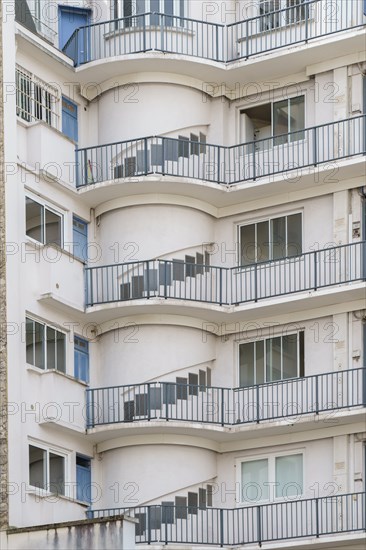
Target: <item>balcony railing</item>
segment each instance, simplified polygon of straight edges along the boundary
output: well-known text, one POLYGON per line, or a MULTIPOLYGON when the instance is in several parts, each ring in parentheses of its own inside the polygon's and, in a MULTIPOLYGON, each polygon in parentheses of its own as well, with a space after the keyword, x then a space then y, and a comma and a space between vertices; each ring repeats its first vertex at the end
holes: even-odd
POLYGON ((141 261, 86 268, 86 306, 141 299, 160 298, 192 301, 223 305, 235 305, 307 291, 365 280, 366 273, 365 254, 365 240, 344 245, 309 252, 296 256, 256 263, 247 266, 230 268, 196 264, 175 260, 155 260, 141 261))
POLYGON ((87 427, 92 428, 99 425, 156 420, 171 420, 204 423, 224 426, 256 423, 290 417, 299 417, 303 415, 366 406, 366 383, 365 368, 360 368, 314 375, 300 378, 292 378, 245 387, 235 388, 228 388, 166 382, 156 382, 91 389, 87 389, 87 427))
POLYGON ((152 174, 159 174, 171 176, 193 178, 226 185, 253 180, 263 177, 352 157, 366 152, 366 115, 359 116, 313 127, 298 131, 228 147, 193 141, 185 141, 168 137, 158 136, 145 137, 86 148, 76 150, 76 186, 80 187, 100 182, 122 178, 132 180, 137 177, 152 174))
POLYGON ((121 508, 94 510, 87 512, 89 517, 97 518, 113 516, 125 513, 140 520, 136 527, 136 543, 170 543, 212 545, 229 547, 250 544, 256 544, 302 538, 309 538, 360 532, 366 529, 365 492, 358 492, 298 500, 290 499, 280 502, 247 506, 233 509, 189 506, 183 507, 166 504, 160 505, 141 506, 134 508, 121 508))
POLYGON ((258 15, 230 25, 225 25, 160 13, 151 12, 103 22, 81 27, 75 31, 63 48, 63 52, 74 60, 76 66, 100 59, 152 51, 177 54, 227 63, 297 44, 305 43, 320 37, 359 27, 365 24, 362 2, 334 1, 330 2, 321 0, 304 1, 300 0, 297 5, 258 15))

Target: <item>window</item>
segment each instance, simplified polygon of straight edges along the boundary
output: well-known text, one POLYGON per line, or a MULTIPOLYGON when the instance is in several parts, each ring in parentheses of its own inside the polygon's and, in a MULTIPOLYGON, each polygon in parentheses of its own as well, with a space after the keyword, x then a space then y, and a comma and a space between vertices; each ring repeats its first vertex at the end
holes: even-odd
POLYGON ((70 100, 63 96, 62 97, 62 133, 76 143, 78 142, 78 108, 76 104, 70 100))
POLYGON ((62 372, 66 372, 66 335, 63 333, 53 328, 30 318, 26 318, 26 359, 27 363, 41 369, 53 369, 62 372))
POLYGON ((150 13, 145 23, 152 25, 161 25, 161 19, 158 14, 166 14, 162 23, 166 26, 183 26, 183 21, 176 19, 185 17, 185 10, 186 0, 112 0, 112 16, 114 19, 123 18, 131 18, 124 21, 125 27, 132 26, 143 25, 143 17, 140 15, 150 13), (132 17, 137 15, 141 17, 132 17))
POLYGON ((84 502, 91 503, 91 459, 81 455, 76 455, 76 496, 77 500, 84 502))
POLYGON ((240 257, 240 266, 246 266, 258 262, 262 262, 300 255, 302 252, 302 213, 297 213, 246 225, 239 226, 240 257))
POLYGON ((309 0, 260 0, 259 10, 260 18, 260 31, 266 31, 294 23, 304 21, 308 15, 309 7, 306 3, 309 0))
POLYGON ((29 484, 33 487, 57 494, 65 495, 65 465, 66 457, 52 450, 32 445, 29 445, 29 484))
POLYGON ((26 211, 26 235, 35 240, 44 244, 55 244, 61 247, 62 245, 62 216, 51 209, 39 203, 28 197, 25 198, 26 211))
POLYGON ((304 139, 304 133, 303 131, 305 123, 304 114, 304 96, 300 96, 289 99, 287 99, 273 103, 273 136, 282 135, 282 137, 275 140, 275 145, 304 139), (283 135, 281 134, 292 134, 289 136, 283 135))
POLYGON ((288 98, 283 100, 253 107, 241 112, 240 131, 240 142, 245 143, 256 141, 256 150, 265 149, 270 147, 304 139, 305 117, 305 96, 301 95, 292 98, 288 98), (272 136, 277 139, 271 139, 272 136))
POLYGON ((85 383, 89 383, 89 342, 77 336, 74 336, 74 376, 78 379, 84 381, 85 383))
POLYGON ((87 235, 88 225, 86 222, 75 216, 73 216, 73 255, 87 263, 88 248, 88 242, 87 235))
POLYGON ((303 495, 303 455, 300 453, 268 457, 251 460, 242 461, 240 473, 241 477, 241 489, 240 502, 244 502, 249 503, 261 501, 271 501, 277 499, 295 498, 303 495))
POLYGON ((55 128, 59 128, 59 96, 57 90, 51 86, 24 69, 18 66, 16 69, 16 114, 22 119, 28 122, 43 121, 55 128))
POLYGON ((244 387, 274 381, 304 376, 304 332, 299 332, 294 334, 279 336, 256 341, 243 343, 239 345, 239 383, 240 387, 244 387))

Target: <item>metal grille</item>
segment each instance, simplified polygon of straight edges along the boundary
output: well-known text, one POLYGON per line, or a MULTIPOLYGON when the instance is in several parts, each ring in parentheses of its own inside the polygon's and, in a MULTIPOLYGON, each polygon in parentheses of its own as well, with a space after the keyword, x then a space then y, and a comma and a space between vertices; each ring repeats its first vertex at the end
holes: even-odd
POLYGON ((16 108, 17 116, 28 122, 42 121, 59 130, 60 113, 59 115, 60 103, 60 97, 57 89, 46 83, 21 67, 16 67, 16 108))

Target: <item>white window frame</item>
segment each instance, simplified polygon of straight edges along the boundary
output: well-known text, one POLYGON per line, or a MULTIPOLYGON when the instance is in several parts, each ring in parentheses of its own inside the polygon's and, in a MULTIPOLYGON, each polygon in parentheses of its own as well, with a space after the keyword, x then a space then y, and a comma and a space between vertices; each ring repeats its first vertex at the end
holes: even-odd
MULTIPOLYGON (((256 338, 241 340, 237 342, 237 387, 246 387, 244 386, 240 386, 240 345, 258 342, 266 342, 268 340, 275 338, 281 338, 289 336, 297 336, 297 373, 296 377, 288 378, 283 378, 283 363, 282 342, 281 345, 281 377, 279 380, 272 382, 275 383, 281 381, 288 380, 292 380, 304 377, 304 372, 303 375, 300 371, 301 364, 300 347, 300 333, 304 333, 304 341, 305 339, 305 330, 304 329, 296 331, 290 332, 285 334, 281 333, 277 334, 276 333, 260 339, 256 338)), ((266 356, 266 344, 264 343, 264 378, 266 378, 266 364, 265 360, 266 356)), ((264 380, 263 384, 268 384, 272 383, 271 381, 264 380)), ((304 350, 304 358, 305 356, 305 348, 304 350)), ((305 371, 305 363, 303 366, 305 371)), ((254 384, 258 384, 256 380, 254 384)), ((304 349, 305 347, 305 341, 304 343, 304 349)))
POLYGON ((40 244, 47 246, 51 244, 54 246, 59 246, 55 243, 44 243, 45 229, 45 209, 52 213, 56 215, 60 218, 61 226, 61 241, 60 248, 63 249, 65 244, 64 233, 64 227, 65 213, 48 204, 48 203, 38 196, 34 196, 33 194, 26 191, 25 196, 24 206, 25 210, 25 232, 26 238, 35 243, 40 244), (26 200, 27 198, 40 205, 43 209, 42 229, 43 237, 43 241, 40 241, 28 235, 27 234, 26 200))
MULTIPOLYGON (((274 140, 277 136, 274 135, 274 108, 275 104, 280 103, 287 100, 289 112, 287 119, 287 134, 290 134, 292 132, 301 132, 305 130, 306 126, 305 118, 306 112, 306 105, 305 94, 301 94, 299 95, 285 98, 276 100, 271 102, 271 135, 274 140), (293 131, 290 129, 291 109, 291 101, 295 99, 301 97, 305 98, 303 102, 304 108, 304 128, 301 130, 297 130, 293 131)), ((300 141, 305 138, 300 138, 293 141, 300 141)), ((288 139, 286 143, 289 143, 288 139)))
POLYGON ((28 465, 28 485, 30 489, 35 491, 37 495, 42 496, 57 495, 59 497, 64 497, 71 498, 70 491, 70 480, 71 452, 54 445, 50 445, 31 439, 27 439, 28 465), (30 473, 29 450, 30 445, 46 452, 46 464, 44 465, 45 475, 45 483, 46 489, 44 489, 30 484, 30 473), (50 468, 49 455, 52 453, 64 459, 64 493, 54 493, 48 490, 50 483, 50 468))
POLYGON ((68 374, 67 371, 68 359, 67 361, 68 351, 68 344, 67 333, 54 325, 46 322, 42 320, 38 319, 32 315, 26 313, 25 320, 25 337, 26 359, 26 366, 33 368, 42 373, 45 372, 57 372, 63 374, 68 374), (39 367, 32 363, 27 363, 27 358, 26 325, 27 320, 37 323, 43 326, 43 330, 44 332, 43 337, 44 347, 43 352, 44 368, 39 367), (54 330, 59 333, 63 334, 65 338, 64 359, 65 357, 64 371, 56 368, 47 368, 47 328, 54 330))
MULTIPOLYGON (((111 15, 112 19, 120 19, 125 17, 124 12, 124 0, 111 0, 111 15)), ((183 4, 184 8, 183 15, 181 15, 181 0, 173 0, 173 14, 168 14, 168 16, 177 17, 187 18, 188 16, 189 4, 187 0, 183 0, 183 4)), ((137 5, 136 0, 132 0, 132 12, 131 16, 147 13, 151 13, 150 4, 150 0, 138 0, 140 2, 144 1, 144 9, 138 13, 136 13, 137 5)), ((164 4, 165 0, 159 0, 159 8, 156 12, 164 14, 164 4)), ((132 27, 136 24, 131 24, 132 27)))
POLYGON ((28 123, 43 122, 52 127, 60 131, 60 122, 61 98, 59 90, 56 87, 52 86, 19 65, 16 65, 16 74, 15 78, 16 86, 16 109, 17 117, 28 123), (28 83, 29 89, 22 89, 20 83, 22 78, 28 83), (22 105, 24 101, 25 107, 22 105), (39 92, 41 95, 39 98, 39 92))
POLYGON ((280 451, 275 453, 255 455, 236 459, 235 463, 237 488, 237 493, 236 502, 237 506, 249 506, 258 505, 262 503, 272 503, 288 501, 304 498, 306 485, 305 474, 306 455, 304 447, 299 449, 296 449, 280 451), (276 475, 275 470, 276 462, 276 458, 285 457, 296 455, 302 455, 302 465, 303 469, 302 474, 302 493, 295 496, 286 496, 276 497, 276 475), (268 462, 269 499, 253 500, 243 500, 242 475, 242 464, 248 462, 256 461, 259 460, 267 460, 268 462))
MULTIPOLYGON (((261 16, 260 24, 261 28, 261 32, 265 32, 274 31, 290 25, 299 24, 303 23, 306 19, 306 10, 309 10, 309 6, 305 3, 309 0, 259 0, 258 15, 261 16), (293 14, 296 13, 296 19, 287 17, 293 14), (280 11, 271 15, 270 14, 279 10, 286 10, 288 7, 288 11, 280 11), (302 9, 305 15, 302 18, 302 9), (265 24, 268 18, 269 23, 265 24)), ((309 18, 309 12, 307 17, 309 18)))
MULTIPOLYGON (((301 236, 302 246, 300 255, 304 254, 304 214, 303 210, 295 210, 286 214, 269 216, 269 217, 258 218, 254 220, 243 223, 239 223, 237 226, 238 258, 238 267, 243 267, 243 268, 254 265, 257 263, 263 263, 275 261, 273 258, 273 241, 271 233, 271 221, 282 218, 286 218, 286 251, 288 247, 288 229, 287 218, 292 215, 301 214, 301 236), (255 224, 255 236, 256 240, 255 249, 256 260, 252 263, 245 266, 242 265, 241 252, 242 248, 241 237, 241 228, 255 224), (268 222, 269 230, 269 245, 270 256, 268 260, 258 260, 257 228, 257 225, 264 222, 268 222)), ((283 256, 282 258, 290 260, 299 256, 298 254, 293 256, 283 256)), ((280 260, 280 257, 276 260, 280 260)))

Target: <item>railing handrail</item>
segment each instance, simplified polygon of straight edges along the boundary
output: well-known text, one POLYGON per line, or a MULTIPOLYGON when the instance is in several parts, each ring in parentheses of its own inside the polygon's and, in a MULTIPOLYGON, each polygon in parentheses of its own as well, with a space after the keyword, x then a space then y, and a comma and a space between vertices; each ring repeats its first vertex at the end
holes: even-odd
POLYGON ((225 387, 221 386, 215 386, 204 384, 199 384, 181 383, 166 381, 156 381, 144 382, 133 384, 127 384, 111 386, 106 386, 91 388, 87 388, 86 391, 90 393, 105 390, 111 390, 127 388, 137 388, 141 386, 150 386, 167 385, 190 388, 188 387, 198 388, 203 387, 207 390, 222 390, 236 392, 238 391, 255 389, 259 387, 265 387, 279 385, 283 385, 292 382, 299 382, 303 380, 310 380, 308 379, 337 375, 342 375, 346 373, 362 371, 366 371, 366 366, 355 368, 336 371, 329 371, 325 373, 321 373, 300 377, 293 377, 269 382, 265 382, 248 386, 225 387))
POLYGON ((316 130, 320 128, 323 128, 341 124, 354 120, 366 118, 366 114, 362 114, 360 115, 347 117, 339 120, 308 127, 303 129, 268 137, 232 145, 223 145, 206 142, 194 141, 188 139, 183 141, 178 138, 160 135, 155 135, 143 136, 127 140, 113 142, 75 149, 75 153, 77 153, 105 147, 109 147, 151 139, 171 140, 180 143, 194 144, 197 146, 201 145, 207 147, 211 147, 229 150, 242 147, 251 146, 272 140, 278 140, 284 137, 316 130))
MULTIPOLYGON (((259 261, 246 266, 230 266, 232 267, 202 264, 192 264, 183 260, 179 261, 179 265, 188 266, 193 270, 199 267, 203 267, 212 270, 234 271, 239 270, 241 271, 254 269, 258 269, 258 266, 284 262, 290 260, 298 260, 306 256, 314 255, 341 249, 359 246, 366 243, 366 240, 360 240, 360 241, 343 244, 307 252, 292 256, 285 256, 281 258, 259 261)), ((158 262, 163 262, 169 264, 173 264, 177 263, 176 260, 162 260, 158 258, 157 259, 139 260, 123 263, 119 263, 95 266, 86 266, 85 268, 86 272, 101 269, 115 268, 132 265, 147 264, 158 262)))

